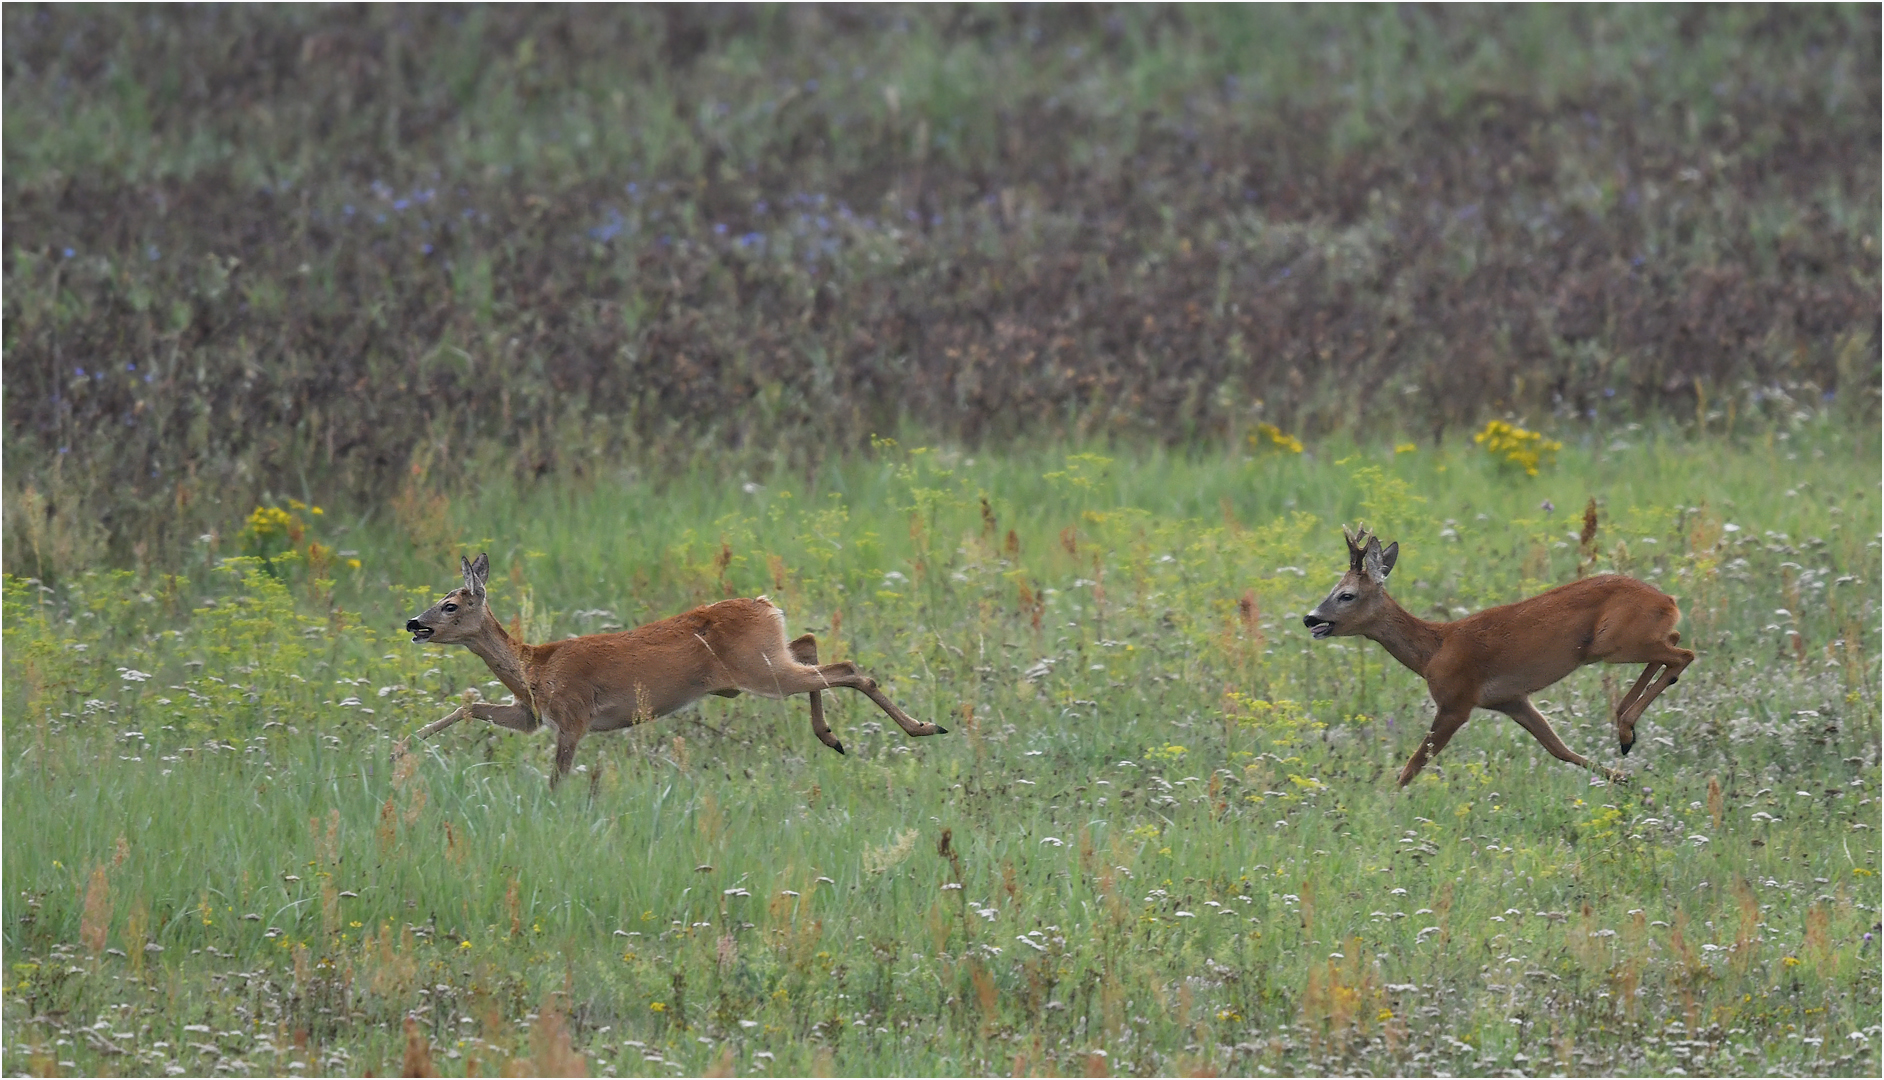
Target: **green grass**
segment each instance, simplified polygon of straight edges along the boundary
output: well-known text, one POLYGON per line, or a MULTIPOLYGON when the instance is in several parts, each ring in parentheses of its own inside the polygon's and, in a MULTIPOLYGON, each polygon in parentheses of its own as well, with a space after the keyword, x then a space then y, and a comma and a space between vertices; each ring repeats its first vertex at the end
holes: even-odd
MULTIPOLYGON (((1804 413, 1753 438, 1672 439, 1639 429, 1568 447, 1534 479, 1461 445, 1091 454, 1024 447, 1002 454, 897 446, 797 475, 590 473, 546 485, 499 479, 454 500, 416 476, 384 515, 282 507, 308 528, 292 545, 269 525, 201 543, 188 580, 94 571, 50 589, 9 577, 5 613, 5 1069, 155 1074, 245 1063, 251 1072, 382 1073, 402 1066, 408 1016, 445 1072, 553 1069, 564 1037, 594 1073, 912 1073, 1067 1071, 1874 1073, 1877 1067, 1878 745, 1878 442, 1804 413), (1513 723, 1481 713, 1406 792, 1391 783, 1431 716, 1420 681, 1366 641, 1309 643, 1298 620, 1345 566, 1338 525, 1363 519, 1403 547, 1392 590, 1422 616, 1511 600, 1592 567, 1637 573, 1678 597, 1697 664, 1646 716, 1622 787, 1553 761, 1513 723), (492 552, 494 606, 541 638, 648 620, 727 594, 770 593, 831 657, 855 659, 910 713, 949 725, 949 736, 908 741, 856 694, 831 694, 830 717, 850 756, 817 746, 800 701, 710 700, 696 711, 584 742, 571 783, 548 787, 548 741, 461 725, 400 759, 396 742, 491 676, 466 651, 411 645, 396 627, 453 582, 458 551, 492 552), (1574 535, 1593 496, 1601 527, 1587 552, 1574 535)), ((1538 701, 1571 747, 1614 764, 1607 698, 1633 671, 1580 671, 1538 701)))

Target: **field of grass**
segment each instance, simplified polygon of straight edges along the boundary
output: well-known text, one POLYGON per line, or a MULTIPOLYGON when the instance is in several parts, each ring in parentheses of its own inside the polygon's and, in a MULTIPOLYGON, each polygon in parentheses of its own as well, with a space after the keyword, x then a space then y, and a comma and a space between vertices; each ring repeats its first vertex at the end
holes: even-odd
POLYGON ((5 581, 4 1067, 8 1073, 378 1073, 424 1065, 452 1074, 901 1073, 1686 1073, 1875 1075, 1879 1028, 1878 440, 1807 406, 1735 437, 1620 426, 1544 456, 1534 477, 1471 444, 1289 446, 1281 433, 1207 451, 954 450, 881 441, 842 463, 748 475, 709 465, 659 477, 608 467, 543 485, 499 477, 466 495, 431 486, 421 469, 378 515, 287 502, 195 545, 179 575, 105 571, 5 581), (584 742, 571 782, 548 787, 549 741, 462 724, 423 746, 402 739, 491 676, 464 650, 413 645, 396 628, 454 581, 457 553, 491 552, 493 606, 535 640, 649 620, 724 595, 770 594, 836 658, 854 659, 912 714, 946 723, 950 735, 908 741, 854 693, 826 698, 847 757, 813 740, 802 701, 710 700, 693 712, 584 742), (1406 792, 1392 782, 1432 713, 1419 680, 1365 640, 1310 643, 1298 619, 1346 566, 1339 525, 1360 519, 1403 546, 1391 589, 1416 614, 1443 618, 1594 571, 1632 572, 1678 597, 1697 664, 1648 711, 1633 755, 1617 761, 1607 711, 1634 671, 1586 668, 1539 698, 1570 746, 1633 775, 1611 786, 1552 759, 1505 718, 1480 713, 1406 792), (1594 498, 1599 528, 1586 543, 1581 511, 1594 498))

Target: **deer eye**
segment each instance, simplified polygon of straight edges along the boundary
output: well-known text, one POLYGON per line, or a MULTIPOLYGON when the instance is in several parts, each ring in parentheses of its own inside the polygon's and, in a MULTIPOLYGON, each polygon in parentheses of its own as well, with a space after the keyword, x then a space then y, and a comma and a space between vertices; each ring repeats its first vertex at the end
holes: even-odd
POLYGON ((443 605, 443 611, 448 613, 458 611, 458 605, 454 603, 447 603, 443 605))
POLYGON ((1343 602, 1351 601, 1355 599, 1355 594, 1351 592, 1346 592, 1339 595, 1338 599, 1343 602))

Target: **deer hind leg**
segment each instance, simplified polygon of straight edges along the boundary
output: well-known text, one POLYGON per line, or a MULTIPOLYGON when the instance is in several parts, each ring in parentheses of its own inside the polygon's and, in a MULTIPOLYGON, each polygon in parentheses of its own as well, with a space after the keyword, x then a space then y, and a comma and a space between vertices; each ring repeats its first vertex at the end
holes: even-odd
POLYGON ((813 679, 823 686, 853 688, 865 694, 909 735, 915 737, 947 733, 947 729, 935 724, 919 722, 910 717, 881 693, 875 680, 859 671, 853 663, 845 662, 827 664, 811 669, 813 679))
POLYGON ((1403 769, 1398 782, 1400 787, 1406 787, 1444 746, 1469 717, 1471 706, 1462 707, 1448 708, 1442 707, 1437 714, 1430 730, 1403 769))
POLYGON ((1650 660, 1631 691, 1619 705, 1615 719, 1619 744, 1625 756, 1635 743, 1634 728, 1641 715, 1657 696, 1678 681, 1679 677, 1694 660, 1695 654, 1690 650, 1678 648, 1675 644, 1679 639, 1679 633, 1670 632, 1665 655, 1650 660))
MULTIPOLYGON (((815 689, 808 692, 811 724, 814 735, 824 744, 840 754, 845 753, 842 743, 835 736, 825 721, 821 690, 815 689)), ((817 647, 814 635, 806 634, 789 642, 788 649, 792 659, 800 664, 814 668, 818 666, 817 647)))

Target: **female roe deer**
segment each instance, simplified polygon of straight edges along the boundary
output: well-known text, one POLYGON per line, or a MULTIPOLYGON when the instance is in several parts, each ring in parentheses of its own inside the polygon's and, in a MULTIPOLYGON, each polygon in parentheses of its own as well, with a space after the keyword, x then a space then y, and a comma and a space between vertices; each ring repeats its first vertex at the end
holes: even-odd
POLYGON ((512 640, 485 603, 490 560, 482 553, 475 562, 460 558, 464 583, 405 625, 415 642, 463 644, 481 659, 515 696, 511 705, 471 701, 417 732, 424 739, 469 716, 522 732, 532 732, 546 722, 558 732, 553 783, 570 770, 577 746, 585 734, 628 727, 673 712, 709 694, 733 698, 743 691, 770 698, 809 693, 813 734, 841 755, 844 749, 823 720, 821 690, 850 687, 864 693, 912 737, 946 733, 946 728, 912 719, 880 692, 875 681, 848 662, 818 665, 815 639, 809 633, 787 643, 783 611, 764 597, 722 601, 624 632, 592 635, 533 645, 512 640))
POLYGON ((1406 786, 1464 723, 1475 706, 1502 712, 1514 719, 1558 759, 1586 768, 1599 769, 1612 780, 1626 780, 1623 773, 1597 766, 1566 747, 1528 696, 1557 682, 1582 665, 1594 663, 1646 664, 1643 673, 1619 704, 1614 718, 1622 755, 1634 746, 1634 726, 1644 710, 1696 657, 1692 651, 1677 647, 1679 611, 1673 599, 1637 579, 1611 574, 1576 581, 1512 604, 1491 608, 1450 623, 1427 622, 1404 610, 1383 588, 1397 558, 1397 541, 1383 549, 1377 537, 1346 533, 1351 569, 1304 622, 1314 638, 1360 635, 1382 644, 1395 659, 1425 678, 1438 711, 1430 730, 1400 774, 1399 785, 1406 786))

